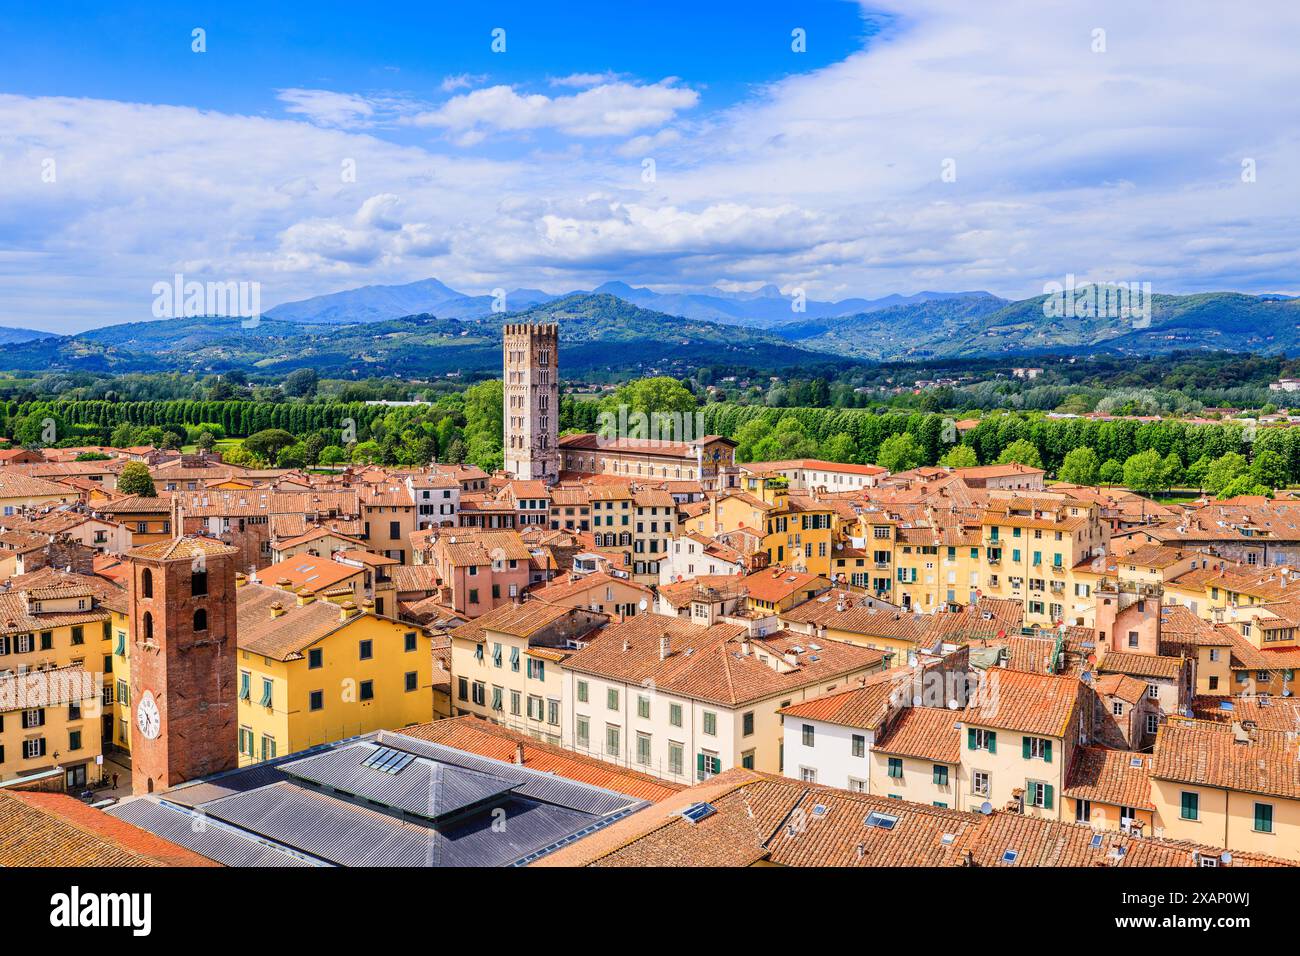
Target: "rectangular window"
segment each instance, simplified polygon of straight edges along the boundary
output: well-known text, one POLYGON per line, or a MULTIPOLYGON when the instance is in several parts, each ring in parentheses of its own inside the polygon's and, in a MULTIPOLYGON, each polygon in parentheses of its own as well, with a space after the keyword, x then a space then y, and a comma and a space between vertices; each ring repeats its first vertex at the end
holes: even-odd
POLYGON ((373 658, 373 643, 371 639, 364 639, 359 642, 359 660, 368 660, 373 658))
POLYGON ((648 697, 638 695, 637 706, 638 717, 644 719, 649 719, 650 715, 650 701, 648 697))
POLYGON ((717 736, 717 715, 713 712, 705 711, 703 714, 703 731, 704 735, 717 736))
POLYGON ((1038 759, 1049 763, 1052 762, 1052 741, 1042 738, 1024 736, 1022 740, 1022 755, 1024 760, 1038 759))
POLYGON ((587 681, 580 679, 577 683, 577 700, 581 703, 587 703, 589 699, 589 685, 587 681))
POLYGON ((579 715, 576 719, 576 728, 577 746, 581 749, 589 749, 590 743, 589 737, 590 733, 589 718, 579 715))
POLYGON ((754 715, 753 711, 742 714, 742 736, 752 736, 754 732, 754 715))
POLYGON ((547 699, 547 723, 557 727, 560 723, 560 701, 553 699, 547 699))
POLYGON ((404 635, 404 650, 407 652, 415 651, 417 647, 417 636, 415 632, 406 632, 404 635))
POLYGON ((992 754, 996 752, 996 732, 980 728, 968 728, 968 750, 985 750, 992 754))
POLYGON ((320 669, 323 665, 323 651, 319 648, 311 648, 308 652, 308 669, 320 669))
POLYGON ((614 711, 619 710, 619 691, 615 688, 609 688, 607 691, 607 709, 614 711))
POLYGON ((865 736, 854 734, 851 741, 852 757, 859 758, 865 757, 865 736))
POLYGON ((651 759, 651 737, 643 733, 638 733, 637 738, 637 763, 648 766, 651 759))
POLYGON ((406 672, 404 676, 404 686, 406 692, 412 692, 418 690, 418 672, 406 672))
POLYGON ((618 757, 621 751, 620 738, 620 727, 613 725, 607 725, 606 730, 606 755, 618 757))
POLYGON ((684 747, 682 743, 676 742, 669 742, 669 770, 671 774, 680 775, 683 773, 684 756, 684 747))
POLYGON ((362 680, 359 686, 359 701, 368 701, 373 699, 374 695, 373 680, 362 680))
POLYGON ((240 671, 240 678, 239 698, 242 700, 251 700, 251 673, 247 671, 240 671))
POLYGON ((276 755, 276 743, 273 737, 263 735, 261 739, 261 760, 275 759, 276 755))
POLYGON ((718 755, 706 752, 702 752, 697 755, 697 779, 704 780, 721 772, 721 761, 718 755))
POLYGON ((271 707, 273 700, 273 682, 271 679, 263 678, 262 685, 262 693, 260 701, 261 706, 271 707))
POLYGON ((322 690, 315 690, 310 692, 309 697, 309 709, 312 711, 318 711, 323 709, 324 703, 324 696, 322 690))
POLYGON ((670 703, 669 713, 670 721, 670 725, 677 727, 682 727, 683 723, 683 714, 681 705, 676 703, 670 703))
POLYGON ((947 786, 949 781, 949 767, 941 765, 933 765, 933 784, 937 786, 947 786))
POLYGON ((813 725, 802 724, 802 743, 804 747, 812 748, 814 745, 815 730, 813 725))
POLYGON ((972 773, 972 793, 976 795, 987 796, 990 794, 990 777, 988 773, 983 771, 976 771, 972 773))
POLYGON ((888 760, 888 777, 895 779, 901 779, 903 775, 903 764, 901 758, 890 757, 888 760))
POLYGON ((1181 793, 1181 818, 1185 820, 1194 821, 1199 820, 1199 797, 1198 793, 1185 791, 1181 793))
POLYGON ((1273 833, 1273 806, 1270 804, 1256 802, 1254 806, 1254 831, 1264 833, 1273 833))

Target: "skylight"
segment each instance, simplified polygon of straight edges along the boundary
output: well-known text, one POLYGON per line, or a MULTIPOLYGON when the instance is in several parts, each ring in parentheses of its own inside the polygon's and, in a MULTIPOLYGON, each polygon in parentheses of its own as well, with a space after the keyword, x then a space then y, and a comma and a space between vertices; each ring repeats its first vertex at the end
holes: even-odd
POLYGON ((867 817, 865 821, 865 826, 887 830, 892 830, 896 825, 899 819, 896 815, 888 814, 876 811, 872 811, 867 817))

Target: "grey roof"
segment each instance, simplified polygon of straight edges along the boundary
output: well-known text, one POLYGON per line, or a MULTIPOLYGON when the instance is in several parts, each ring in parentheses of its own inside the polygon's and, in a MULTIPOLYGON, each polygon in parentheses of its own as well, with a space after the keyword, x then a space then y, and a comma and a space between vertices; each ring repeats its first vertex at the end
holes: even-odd
POLYGON ((142 797, 125 801, 109 809, 110 814, 170 841, 185 846, 210 859, 228 866, 291 867, 323 865, 288 850, 225 826, 185 807, 154 799, 142 797))
POLYGON ((188 783, 164 792, 124 802, 108 812, 228 865, 461 866, 500 866, 527 863, 647 805, 625 794, 391 732, 380 732, 333 743, 188 783), (410 759, 395 759, 386 749, 410 755, 410 759))
POLYGON ((369 743, 359 743, 282 764, 281 769, 290 776, 434 821, 500 797, 513 789, 518 784, 490 774, 424 759, 410 759, 398 772, 390 773, 366 764, 366 760, 382 748, 369 743))

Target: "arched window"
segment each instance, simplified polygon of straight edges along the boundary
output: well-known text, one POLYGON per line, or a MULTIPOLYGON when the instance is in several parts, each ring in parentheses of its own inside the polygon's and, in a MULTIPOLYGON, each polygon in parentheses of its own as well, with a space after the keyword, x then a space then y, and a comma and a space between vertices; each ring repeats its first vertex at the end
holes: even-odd
POLYGON ((197 632, 207 631, 207 615, 205 609, 199 608, 194 612, 193 619, 193 630, 197 632))
POLYGON ((146 641, 152 641, 153 637, 153 620, 151 612, 145 612, 142 619, 143 631, 143 639, 146 641))
POLYGON ((141 586, 142 596, 150 599, 153 595, 153 589, 152 572, 148 567, 142 570, 141 580, 141 586))

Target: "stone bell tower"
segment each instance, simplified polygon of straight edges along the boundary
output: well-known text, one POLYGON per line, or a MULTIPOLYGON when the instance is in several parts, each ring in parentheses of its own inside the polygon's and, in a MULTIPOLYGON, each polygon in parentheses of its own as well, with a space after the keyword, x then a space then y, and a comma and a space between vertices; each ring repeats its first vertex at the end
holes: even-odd
POLYGON ((504 468, 516 478, 554 483, 558 478, 560 463, 558 440, 559 397, 558 366, 558 324, 509 324, 504 327, 503 345, 504 375, 504 468))

